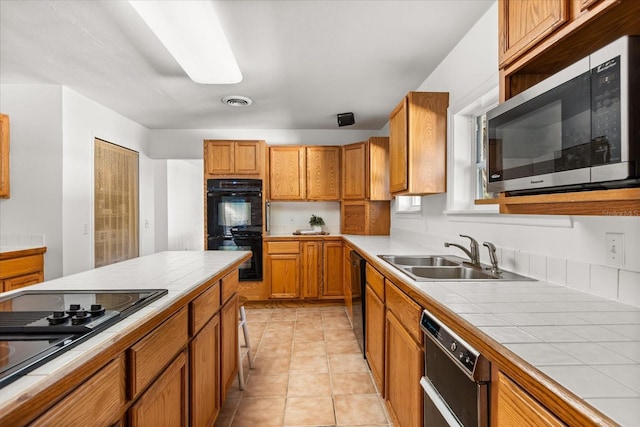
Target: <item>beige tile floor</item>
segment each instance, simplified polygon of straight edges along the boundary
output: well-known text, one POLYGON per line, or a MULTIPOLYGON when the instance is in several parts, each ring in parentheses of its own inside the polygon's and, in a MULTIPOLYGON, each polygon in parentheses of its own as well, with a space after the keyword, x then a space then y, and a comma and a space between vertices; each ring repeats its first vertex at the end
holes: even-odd
POLYGON ((215 427, 273 427, 330 426, 391 427, 383 401, 376 389, 368 365, 363 358, 352 330, 344 306, 283 308, 246 308, 252 350, 255 355, 255 368, 249 371, 247 357, 243 359, 246 383, 244 392, 239 390, 237 381, 231 386, 215 427))

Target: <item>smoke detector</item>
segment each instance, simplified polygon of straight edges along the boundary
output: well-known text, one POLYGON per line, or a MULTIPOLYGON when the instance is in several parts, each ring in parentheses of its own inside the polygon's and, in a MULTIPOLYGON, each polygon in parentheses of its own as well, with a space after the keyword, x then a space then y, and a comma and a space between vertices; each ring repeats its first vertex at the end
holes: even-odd
POLYGON ((245 107, 251 105, 253 101, 247 97, 236 95, 230 95, 232 96, 227 96, 221 99, 221 102, 226 105, 234 107, 245 107))

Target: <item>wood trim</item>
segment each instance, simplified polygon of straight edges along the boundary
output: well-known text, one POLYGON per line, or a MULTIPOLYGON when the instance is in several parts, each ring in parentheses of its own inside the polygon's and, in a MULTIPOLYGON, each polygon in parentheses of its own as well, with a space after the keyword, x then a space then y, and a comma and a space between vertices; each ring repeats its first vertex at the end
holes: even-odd
POLYGON ((10 198, 10 120, 8 115, 4 114, 0 114, 0 198, 10 198))
POLYGON ((511 214, 566 215, 627 216, 640 216, 640 188, 599 190, 578 192, 523 196, 507 196, 503 193, 496 199, 500 206, 500 213, 511 214))
POLYGON ((0 260, 27 256, 32 255, 44 254, 48 249, 45 247, 40 247, 36 248, 22 249, 3 252, 0 252, 0 260))

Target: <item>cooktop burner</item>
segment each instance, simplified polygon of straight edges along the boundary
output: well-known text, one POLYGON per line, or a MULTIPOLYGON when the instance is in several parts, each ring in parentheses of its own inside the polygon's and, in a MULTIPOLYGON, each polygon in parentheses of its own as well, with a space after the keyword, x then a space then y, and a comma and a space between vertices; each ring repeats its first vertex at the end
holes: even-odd
POLYGON ((167 290, 161 289, 148 290, 42 291, 28 290, 15 293, 0 299, 0 387, 4 386, 100 331, 125 318, 151 302, 167 294, 167 290))

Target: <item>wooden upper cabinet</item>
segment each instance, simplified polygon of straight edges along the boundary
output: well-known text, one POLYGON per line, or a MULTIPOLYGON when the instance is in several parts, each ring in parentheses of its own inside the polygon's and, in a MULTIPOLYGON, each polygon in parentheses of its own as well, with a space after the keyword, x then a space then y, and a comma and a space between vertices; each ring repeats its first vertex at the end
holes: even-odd
POLYGON ((340 196, 340 147, 330 146, 312 146, 306 148, 306 162, 307 166, 306 177, 306 198, 309 200, 339 200, 340 196))
POLYGON ((340 194, 340 147, 330 146, 271 146, 269 150, 269 187, 271 200, 339 200, 340 194))
POLYGON ((10 162, 9 154, 10 144, 10 139, 9 116, 4 114, 0 114, 0 198, 10 198, 10 172, 9 168, 10 162))
POLYGON ((527 50, 567 22, 569 9, 569 0, 499 0, 499 66, 503 67, 521 53, 527 50))
POLYGON ((368 141, 351 144, 342 147, 342 173, 343 179, 342 200, 372 200, 379 201, 390 200, 389 185, 389 137, 372 137, 368 141))
POLYGON ((390 165, 390 190, 393 195, 414 195, 442 193, 446 192, 446 145, 447 113, 449 94, 442 92, 410 92, 398 105, 390 115, 389 159, 390 165))
POLYGON ((261 175, 262 171, 264 145, 264 141, 238 141, 216 140, 204 140, 204 147, 205 170, 207 175, 222 175, 227 176, 240 175, 242 176, 261 175))
POLYGON ((304 200, 305 196, 306 170, 306 160, 304 147, 290 146, 273 146, 269 148, 269 180, 270 198, 273 200, 304 200))

